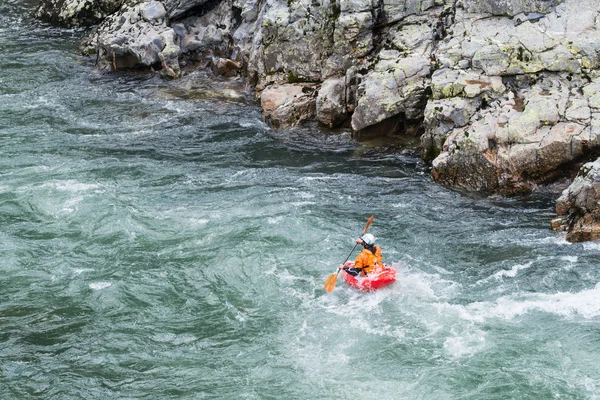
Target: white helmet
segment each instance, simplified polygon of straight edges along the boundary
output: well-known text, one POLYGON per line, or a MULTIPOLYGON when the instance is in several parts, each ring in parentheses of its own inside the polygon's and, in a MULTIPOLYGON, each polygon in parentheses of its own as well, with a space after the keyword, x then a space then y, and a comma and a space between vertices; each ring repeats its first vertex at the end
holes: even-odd
POLYGON ((375 242, 376 238, 371 234, 368 233, 364 235, 360 238, 368 245, 373 245, 375 242))

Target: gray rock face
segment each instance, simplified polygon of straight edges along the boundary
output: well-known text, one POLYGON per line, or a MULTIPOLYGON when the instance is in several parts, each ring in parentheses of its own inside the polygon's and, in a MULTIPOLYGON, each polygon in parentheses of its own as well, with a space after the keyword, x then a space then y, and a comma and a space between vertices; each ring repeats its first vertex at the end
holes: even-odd
POLYGON ((559 217, 552 221, 552 229, 560 231, 567 231, 567 240, 574 242, 578 242, 588 240, 592 240, 600 237, 600 160, 585 164, 573 182, 568 188, 564 190, 561 196, 557 201, 556 210, 559 217))
POLYGON ((568 166, 599 147, 596 90, 598 86, 596 77, 590 82, 586 77, 593 76, 598 62, 596 50, 590 47, 590 37, 599 36, 595 22, 599 11, 595 1, 566 1, 548 14, 532 22, 526 19, 515 26, 516 19, 495 17, 477 20, 459 11, 452 29, 464 35, 455 34, 438 44, 438 62, 445 68, 434 73, 431 81, 433 96, 426 108, 426 132, 422 139, 427 156, 433 158, 434 176, 439 181, 473 190, 489 190, 507 194, 526 192, 540 184, 568 174, 568 166), (466 125, 448 112, 449 102, 464 109, 458 116, 470 118, 466 125), (459 65, 465 60, 471 60, 471 70, 459 65))
POLYGON ((109 15, 117 11, 125 0, 42 0, 36 10, 35 14, 37 18, 62 26, 78 26, 93 25, 100 22, 109 15))
POLYGON ((582 81, 575 82, 553 75, 545 75, 530 87, 518 88, 523 83, 517 83, 515 92, 488 92, 473 99, 465 110, 471 110, 464 117, 473 112, 466 126, 462 116, 449 118, 444 106, 448 100, 443 98, 432 102, 433 112, 428 116, 434 128, 429 130, 429 142, 422 142, 433 147, 442 141, 435 127, 437 119, 442 121, 447 131, 441 154, 433 161, 434 177, 440 181, 474 190, 489 190, 512 194, 529 191, 537 184, 552 180, 564 174, 560 169, 565 165, 580 158, 592 149, 600 146, 599 132, 590 125, 597 117, 591 113, 588 96, 579 92, 580 85, 586 87, 582 81), (483 168, 487 171, 485 176, 472 172, 483 168), (481 107, 480 101, 485 101, 486 107, 481 107))
POLYGON ((318 0, 313 2, 305 0, 291 2, 287 5, 278 1, 269 1, 263 7, 259 23, 254 24, 258 33, 249 50, 251 54, 249 66, 250 71, 266 81, 291 82, 291 83, 305 81, 317 82, 323 80, 325 62, 333 52, 333 8, 328 0, 318 0))
POLYGON ((382 59, 364 79, 358 90, 358 104, 352 118, 352 128, 357 131, 378 123, 393 116, 403 113, 407 119, 420 119, 423 114, 423 106, 426 102, 427 77, 430 72, 429 59, 418 57, 404 58, 397 52, 382 53, 382 59))
POLYGON ((232 10, 232 2, 229 0, 224 0, 211 10, 211 12, 200 16, 192 16, 185 19, 179 24, 183 26, 183 31, 178 35, 182 38, 180 44, 183 53, 194 58, 198 59, 209 53, 213 53, 217 56, 225 58, 229 58, 231 54, 230 48, 232 40, 233 21, 232 10))

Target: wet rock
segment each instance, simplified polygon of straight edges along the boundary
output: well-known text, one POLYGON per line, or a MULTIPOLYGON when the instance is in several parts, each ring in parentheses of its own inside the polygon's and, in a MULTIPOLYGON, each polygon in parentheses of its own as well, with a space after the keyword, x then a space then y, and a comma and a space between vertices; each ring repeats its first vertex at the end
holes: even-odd
POLYGON ((212 68, 213 72, 217 75, 228 77, 232 77, 236 76, 240 73, 241 69, 241 65, 237 62, 229 59, 221 58, 215 58, 212 62, 212 68))
POLYGON ((123 4, 125 0, 41 0, 38 7, 35 12, 37 18, 62 26, 86 26, 100 23, 103 19, 117 11, 123 4))
POLYGON ((260 95, 260 101, 263 112, 263 117, 269 124, 278 129, 289 128, 315 118, 315 89, 312 85, 306 84, 286 84, 284 85, 275 85, 265 88, 260 95))
POLYGON ((556 209, 558 217, 551 222, 551 226, 554 230, 567 232, 567 240, 573 242, 577 242, 596 239, 600 236, 600 160, 585 164, 580 170, 577 176, 569 187, 563 191, 561 197, 557 200, 556 209))

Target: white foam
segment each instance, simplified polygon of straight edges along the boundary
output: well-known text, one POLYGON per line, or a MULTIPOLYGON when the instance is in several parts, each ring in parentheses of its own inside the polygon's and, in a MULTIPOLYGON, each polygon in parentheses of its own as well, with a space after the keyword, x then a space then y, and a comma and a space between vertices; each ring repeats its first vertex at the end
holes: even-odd
POLYGON ((302 201, 300 202, 296 202, 290 203, 295 207, 300 207, 308 205, 312 205, 317 204, 316 202, 306 201, 302 201))
POLYGON ((267 220, 268 223, 274 225, 274 224, 278 224, 279 222, 283 221, 284 217, 282 216, 278 216, 276 217, 269 217, 267 220))
POLYGON ((72 180, 65 180, 67 181, 52 182, 46 184, 42 186, 51 186, 55 188, 60 191, 76 192, 87 191, 93 190, 99 188, 99 184, 93 184, 83 183, 72 180))
POLYGON ((278 276, 280 281, 283 283, 289 283, 287 284, 297 281, 302 281, 306 280, 306 278, 298 276, 295 275, 291 273, 286 269, 281 272, 280 272, 278 276))
MULTIPOLYGON (((595 383, 593 379, 587 376, 584 380, 584 387, 591 393, 599 393, 597 389, 597 383, 595 383)), ((590 399, 600 399, 600 396, 596 395, 590 399)))
POLYGON ((89 285, 90 289, 97 290, 101 290, 112 286, 112 283, 106 282, 97 282, 89 285))
POLYGON ((370 320, 366 320, 360 317, 355 317, 350 321, 350 325, 361 330, 371 335, 375 335, 385 337, 393 337, 397 335, 397 332, 391 329, 391 326, 387 325, 383 325, 378 326, 374 322, 370 320))
POLYGON ((538 243, 556 245, 570 245, 568 246, 575 244, 566 240, 566 233, 563 233, 556 236, 548 236, 534 242, 538 243))
POLYGON ((583 247, 585 250, 598 251, 600 250, 600 242, 585 242, 581 244, 583 245, 583 247))
POLYGON ((73 198, 66 201, 61 210, 62 211, 67 213, 71 213, 77 210, 77 205, 83 201, 84 199, 83 197, 79 196, 80 197, 73 198))
POLYGON ((209 221, 208 219, 196 218, 189 218, 189 222, 193 225, 200 225, 198 226, 206 225, 209 221))
POLYGON ((344 176, 341 174, 334 174, 330 176, 328 175, 308 176, 303 176, 298 180, 303 182, 306 181, 310 182, 311 181, 327 181, 336 180, 340 179, 340 176, 344 176))
POLYGON ((313 198, 316 196, 312 193, 308 192, 299 192, 297 196, 303 199, 308 199, 313 198))
POLYGON ((575 293, 567 292, 561 292, 553 294, 545 294, 541 293, 522 295, 514 295, 502 297, 494 302, 481 302, 468 305, 465 309, 469 315, 468 319, 479 321, 491 318, 500 318, 509 320, 532 311, 540 311, 571 318, 577 315, 587 319, 600 316, 600 282, 594 288, 575 293))
POLYGON ((560 257, 560 259, 567 262, 568 264, 563 267, 564 270, 569 271, 576 267, 576 265, 578 261, 578 257, 576 256, 562 256, 564 257, 560 257))
POLYGON ((468 332, 459 334, 453 330, 452 332, 452 336, 447 338, 444 342, 444 349, 454 357, 458 358, 472 355, 484 349, 486 343, 485 338, 486 334, 482 330, 470 328, 468 332))
POLYGON ((165 343, 170 343, 175 345, 188 344, 198 340, 194 335, 186 334, 177 335, 172 333, 159 333, 152 336, 152 340, 156 342, 165 343))
POLYGON ((561 260, 567 261, 571 263, 577 263, 578 261, 578 256, 563 256, 562 255, 561 260))
POLYGON ((85 268, 78 268, 73 271, 75 275, 79 275, 85 272, 89 272, 93 271, 93 269, 85 268))
POLYGON ((533 263, 533 261, 531 261, 525 264, 519 264, 515 265, 509 270, 502 270, 497 272, 492 276, 496 278, 497 279, 501 279, 503 277, 515 277, 520 270, 526 269, 531 267, 533 263))
POLYGON ((398 272, 399 278, 395 284, 404 295, 425 300, 437 301, 455 296, 460 287, 459 283, 446 279, 442 278, 440 274, 436 273, 432 274, 425 273, 421 271, 411 272, 409 268, 405 269, 395 264, 391 264, 398 272))

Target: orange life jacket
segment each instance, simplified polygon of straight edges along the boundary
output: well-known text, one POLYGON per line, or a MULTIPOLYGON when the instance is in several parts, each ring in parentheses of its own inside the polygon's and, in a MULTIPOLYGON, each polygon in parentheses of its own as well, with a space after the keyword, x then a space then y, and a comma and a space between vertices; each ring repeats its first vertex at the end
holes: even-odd
POLYGON ((383 265, 381 249, 379 246, 375 246, 375 255, 368 249, 364 248, 355 259, 354 268, 362 268, 362 276, 364 276, 371 272, 378 266, 383 265))

